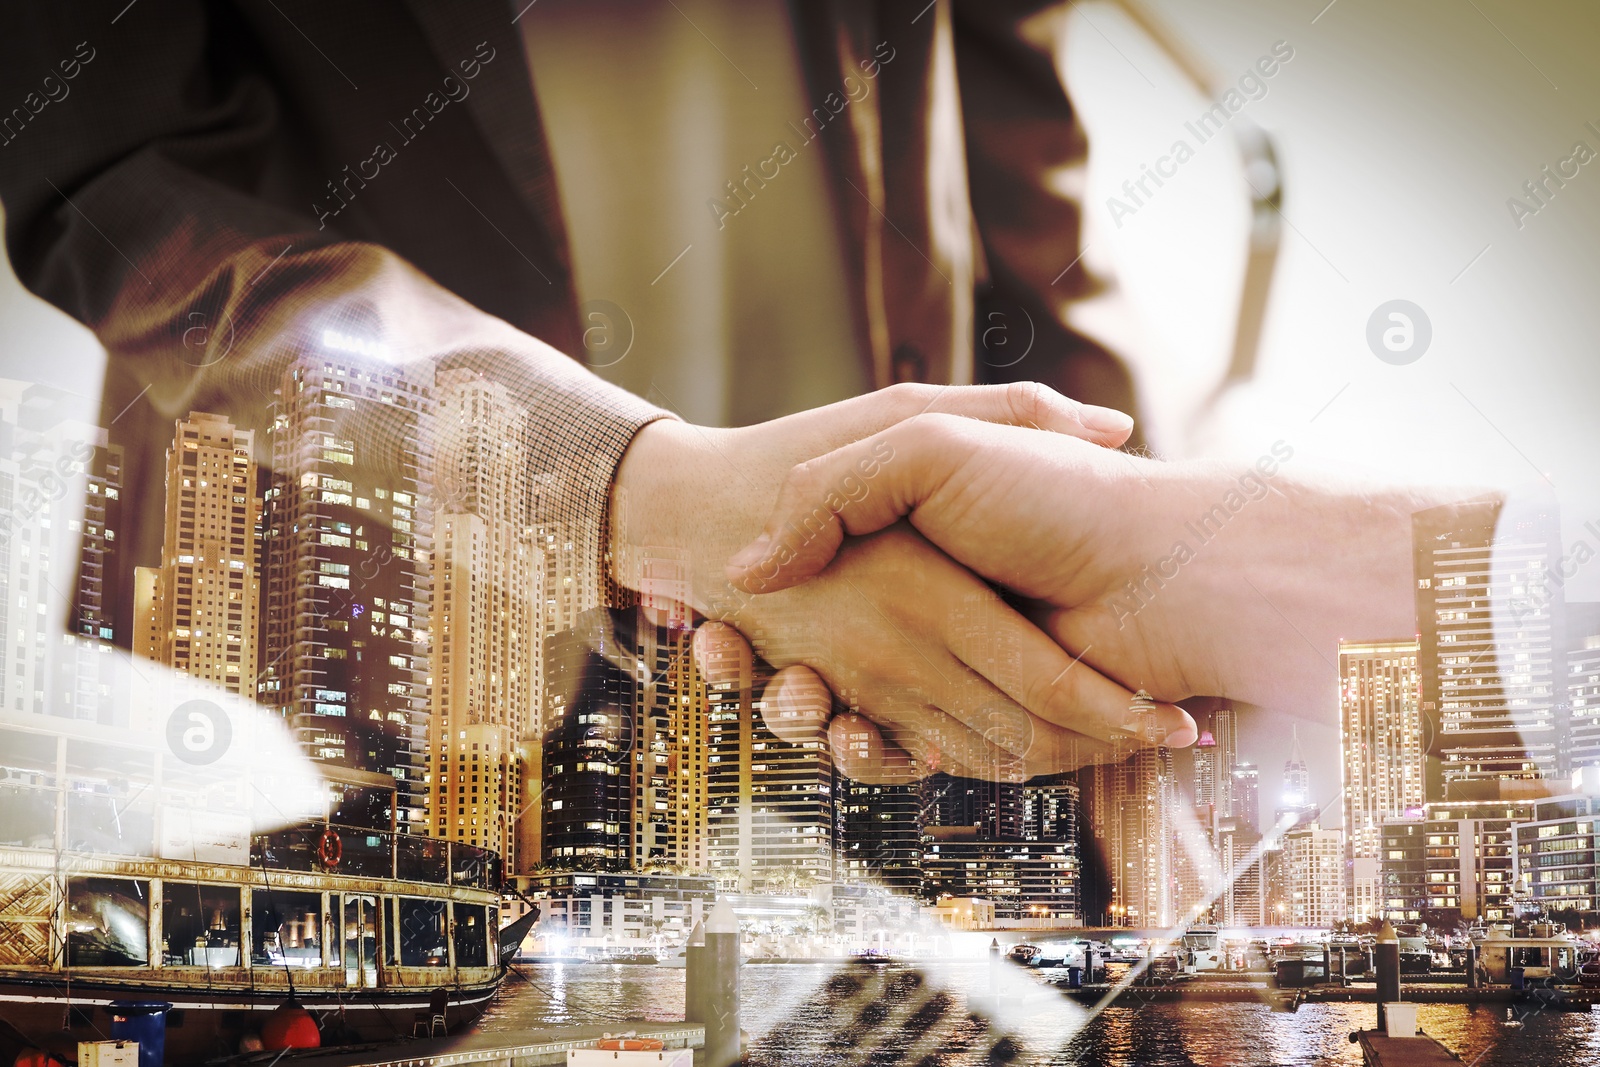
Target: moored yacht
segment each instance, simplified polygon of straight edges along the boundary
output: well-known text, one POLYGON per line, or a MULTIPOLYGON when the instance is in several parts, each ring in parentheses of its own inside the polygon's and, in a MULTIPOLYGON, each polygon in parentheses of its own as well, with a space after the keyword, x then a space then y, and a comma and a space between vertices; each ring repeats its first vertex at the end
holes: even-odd
POLYGON ((276 829, 257 833, 263 796, 280 808, 288 802, 270 779, 294 776, 288 767, 192 767, 155 745, 108 731, 9 718, 0 722, 0 1015, 29 1042, 103 1038, 114 1001, 168 1002, 166 1048, 170 1062, 195 1062, 235 1051, 279 1006, 292 999, 316 1018, 324 1044, 408 1036, 419 1013, 430 1030, 437 1013, 453 1031, 480 1016, 506 972, 505 960, 538 916, 532 910, 501 934, 499 857, 483 848, 395 831, 394 780, 367 772, 343 771, 297 783, 297 808, 271 816, 276 829))

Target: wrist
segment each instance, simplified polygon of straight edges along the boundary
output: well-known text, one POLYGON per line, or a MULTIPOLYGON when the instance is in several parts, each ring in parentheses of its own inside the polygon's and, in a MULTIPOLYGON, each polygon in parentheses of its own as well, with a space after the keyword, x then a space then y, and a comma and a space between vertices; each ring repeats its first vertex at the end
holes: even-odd
POLYGON ((741 541, 759 528, 759 516, 747 515, 749 491, 740 494, 740 474, 728 462, 731 431, 691 425, 674 419, 661 419, 644 426, 629 444, 613 482, 608 506, 609 556, 614 580, 625 589, 686 599, 700 609, 706 573, 720 573, 724 560, 741 541), (688 581, 688 588, 659 588, 662 571, 646 566, 651 561, 676 559, 687 565, 676 573, 688 581))

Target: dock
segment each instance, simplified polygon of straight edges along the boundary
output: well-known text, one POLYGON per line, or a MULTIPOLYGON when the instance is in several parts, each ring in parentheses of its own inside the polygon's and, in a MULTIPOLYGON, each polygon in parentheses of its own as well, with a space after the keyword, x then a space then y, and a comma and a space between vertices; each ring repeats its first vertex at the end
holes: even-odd
POLYGON ((1365 1067, 1455 1067, 1463 1062, 1446 1047, 1433 1038, 1424 1035, 1406 1038, 1391 1038, 1379 1031, 1362 1031, 1354 1036, 1361 1048, 1365 1067))
MULTIPOLYGON (((1097 1003, 1114 994, 1116 1003, 1123 1006, 1159 1002, 1217 1002, 1234 1003, 1256 1001, 1292 1011, 1305 1004, 1330 1003, 1377 1003, 1377 989, 1373 983, 1327 984, 1281 988, 1269 981, 1244 979, 1210 979, 1145 984, 1085 983, 1076 988, 1057 985, 1065 995, 1082 1002, 1097 1003)), ((1457 983, 1407 983, 1402 992, 1403 1000, 1433 1004, 1510 1005, 1532 1001, 1554 1010, 1587 1011, 1600 1000, 1600 989, 1574 987, 1513 989, 1507 986, 1468 987, 1457 983)))
POLYGON ((703 1048, 704 1028, 698 1024, 638 1022, 617 1022, 604 1026, 587 1025, 549 1027, 517 1032, 474 1032, 456 1036, 412 1039, 382 1043, 280 1053, 264 1052, 227 1059, 228 1065, 292 1064, 296 1067, 460 1067, 483 1064, 499 1067, 539 1067, 566 1063, 568 1050, 591 1046, 604 1035, 634 1031, 638 1037, 661 1039, 666 1049, 703 1048))

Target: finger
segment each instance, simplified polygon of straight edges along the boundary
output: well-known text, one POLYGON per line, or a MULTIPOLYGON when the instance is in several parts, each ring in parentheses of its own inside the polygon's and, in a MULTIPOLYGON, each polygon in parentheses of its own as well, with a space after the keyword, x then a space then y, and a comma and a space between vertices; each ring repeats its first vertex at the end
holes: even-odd
POLYGON ((1066 651, 1049 636, 995 594, 967 598, 964 604, 941 613, 945 645, 960 661, 998 689, 1018 707, 1048 723, 1108 744, 1127 743, 1132 734, 1138 744, 1153 736, 1168 748, 1187 748, 1199 737, 1195 721, 1179 706, 1159 702, 1130 713, 1135 694, 1066 651))
POLYGON ((769 731, 782 740, 795 743, 819 740, 832 714, 833 694, 821 677, 808 667, 796 665, 778 671, 763 691, 759 705, 764 723, 769 731))
POLYGON ((1007 384, 959 388, 941 387, 931 402, 918 409, 915 414, 930 412, 953 414, 982 421, 1040 429, 1076 437, 1109 447, 1119 447, 1127 441, 1134 426, 1133 417, 1114 409, 1080 403, 1038 382, 1016 382, 1007 384))
POLYGON ((958 386, 901 383, 820 409, 790 415, 773 424, 793 428, 801 438, 815 443, 816 452, 829 451, 880 432, 900 422, 930 412, 946 413, 987 422, 1035 428, 1070 435, 1109 447, 1120 447, 1131 434, 1134 419, 1117 410, 1079 403, 1038 382, 1020 382, 1000 385, 958 386))
POLYGON ((697 628, 693 636, 691 646, 697 667, 708 685, 730 685, 741 689, 751 686, 754 653, 746 639, 733 627, 721 622, 707 622, 697 628))
POLYGON ((835 557, 846 533, 860 536, 886 528, 924 503, 974 454, 975 448, 967 434, 971 421, 944 414, 922 414, 880 433, 798 465, 785 477, 777 503, 760 536, 731 557, 724 573, 731 584, 750 593, 769 593, 793 586, 819 573, 835 557))
POLYGON ((909 784, 925 777, 928 771, 897 744, 884 738, 876 725, 864 716, 853 713, 845 713, 835 717, 828 725, 828 739, 836 765, 844 776, 858 782, 875 785, 896 785, 909 784))

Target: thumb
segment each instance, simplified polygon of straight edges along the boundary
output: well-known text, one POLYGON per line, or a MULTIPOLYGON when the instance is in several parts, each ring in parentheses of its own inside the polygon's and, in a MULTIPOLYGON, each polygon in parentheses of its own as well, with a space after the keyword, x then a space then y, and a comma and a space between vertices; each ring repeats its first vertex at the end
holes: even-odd
POLYGON ((879 531, 911 513, 945 482, 971 452, 970 444, 961 448, 962 429, 973 422, 960 416, 928 413, 901 422, 880 433, 791 468, 782 485, 776 505, 760 535, 729 559, 725 573, 729 583, 749 593, 768 593, 791 587, 819 574, 837 554, 846 533, 859 536, 879 531))

